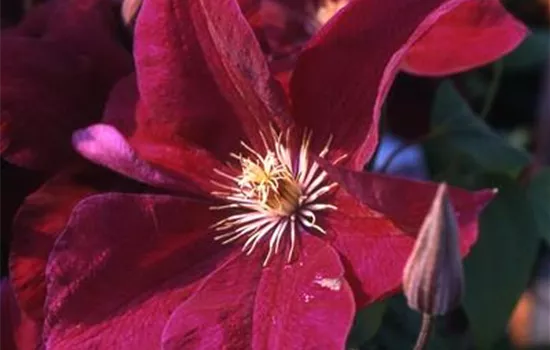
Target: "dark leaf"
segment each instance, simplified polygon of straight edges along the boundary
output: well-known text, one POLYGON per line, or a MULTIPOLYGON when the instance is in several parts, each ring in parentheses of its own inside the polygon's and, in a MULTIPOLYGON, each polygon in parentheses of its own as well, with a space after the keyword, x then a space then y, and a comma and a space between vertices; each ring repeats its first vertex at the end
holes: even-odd
POLYGON ((482 168, 487 172, 503 173, 515 177, 529 162, 529 157, 526 153, 512 147, 504 139, 494 132, 480 119, 475 115, 450 82, 442 83, 436 96, 435 104, 432 111, 432 131, 435 135, 427 144, 427 153, 439 161, 439 167, 444 168, 443 163, 448 165, 457 161, 457 158, 467 158, 476 165, 482 168))

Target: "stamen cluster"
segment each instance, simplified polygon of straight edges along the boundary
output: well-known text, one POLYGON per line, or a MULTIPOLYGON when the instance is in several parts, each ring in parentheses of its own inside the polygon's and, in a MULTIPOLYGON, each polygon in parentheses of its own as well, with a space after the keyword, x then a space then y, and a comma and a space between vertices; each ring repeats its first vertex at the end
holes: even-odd
MULTIPOLYGON (((323 234, 327 233, 316 222, 318 211, 337 208, 333 205, 319 202, 319 198, 337 187, 336 183, 326 184, 327 174, 316 161, 310 159, 309 152, 311 133, 306 133, 302 139, 299 150, 293 153, 290 147, 289 133, 287 132, 283 141, 283 135, 272 130, 271 147, 262 133, 264 152, 260 153, 242 141, 241 143, 247 154, 231 154, 232 158, 236 159, 241 168, 234 166, 238 175, 234 176, 218 169, 213 170, 226 181, 211 181, 221 189, 212 193, 228 203, 223 205, 212 207, 213 210, 235 210, 232 214, 212 226, 217 230, 225 232, 214 238, 227 244, 242 238, 246 238, 242 249, 250 255, 264 237, 269 239, 268 252, 263 264, 265 266, 273 255, 280 251, 282 239, 286 236, 289 242, 287 262, 291 261, 294 253, 298 232, 314 229, 323 234)), ((330 139, 319 155, 322 159, 329 153, 330 139)), ((334 164, 344 158, 340 157, 334 164)))

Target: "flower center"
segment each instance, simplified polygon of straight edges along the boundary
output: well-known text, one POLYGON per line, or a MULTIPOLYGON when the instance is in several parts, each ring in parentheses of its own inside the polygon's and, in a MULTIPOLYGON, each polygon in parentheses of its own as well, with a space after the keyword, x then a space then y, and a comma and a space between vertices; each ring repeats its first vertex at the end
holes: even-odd
POLYGON ((266 204, 272 211, 282 216, 285 215, 289 215, 295 212, 299 207, 301 194, 301 190, 298 184, 291 178, 285 178, 280 180, 279 185, 276 191, 272 191, 267 197, 266 204))
MULTIPOLYGON (((223 205, 212 207, 211 210, 222 210, 231 209, 236 211, 213 226, 216 230, 225 232, 215 237, 216 240, 222 240, 222 244, 227 244, 241 238, 246 239, 242 249, 250 255, 263 238, 269 238, 268 252, 264 262, 264 266, 268 263, 272 255, 278 253, 283 239, 288 240, 288 263, 292 259, 296 241, 296 236, 299 232, 315 230, 324 234, 324 230, 316 224, 316 215, 318 211, 337 208, 332 204, 318 202, 320 198, 336 187, 335 183, 326 184, 327 175, 316 162, 309 159, 310 134, 304 135, 297 157, 289 149, 289 136, 287 132, 284 143, 282 135, 272 131, 272 146, 270 147, 262 134, 265 151, 261 153, 253 149, 245 143, 241 143, 247 154, 231 154, 239 163, 240 167, 233 167, 238 176, 230 175, 218 169, 214 169, 215 173, 221 176, 226 182, 211 181, 222 190, 211 193, 228 203, 223 205)), ((329 150, 330 140, 318 156, 325 157, 329 150)), ((344 156, 333 162, 335 164, 346 157, 344 156)))

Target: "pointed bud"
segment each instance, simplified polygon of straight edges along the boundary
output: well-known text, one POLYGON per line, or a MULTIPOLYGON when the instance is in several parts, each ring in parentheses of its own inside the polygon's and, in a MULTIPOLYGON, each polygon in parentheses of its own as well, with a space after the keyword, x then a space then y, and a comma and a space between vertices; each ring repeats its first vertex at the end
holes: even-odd
POLYGON ((412 252, 404 268, 403 283, 404 292, 410 308, 429 315, 442 315, 459 306, 463 294, 464 282, 462 263, 458 239, 459 232, 453 208, 448 197, 446 184, 441 184, 438 188, 430 209, 424 221, 412 252))

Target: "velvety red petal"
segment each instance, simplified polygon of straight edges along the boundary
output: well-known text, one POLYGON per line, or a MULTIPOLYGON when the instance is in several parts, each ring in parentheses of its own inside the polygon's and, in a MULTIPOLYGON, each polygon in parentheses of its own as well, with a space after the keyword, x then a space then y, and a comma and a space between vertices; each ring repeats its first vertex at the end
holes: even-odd
POLYGON ((249 16, 254 16, 258 11, 263 0, 238 0, 238 3, 242 12, 245 16, 245 17, 249 18, 249 16))
POLYGON ((124 135, 128 138, 140 132, 153 138, 160 139, 167 138, 161 131, 157 131, 156 119, 162 125, 171 122, 162 118, 150 118, 148 113, 139 95, 135 72, 131 74, 121 79, 115 84, 110 93, 106 104, 104 110, 102 122, 114 126, 124 135))
POLYGON ((188 191, 208 193, 214 188, 211 182, 214 173, 213 169, 224 169, 224 165, 218 161, 205 150, 187 145, 184 139, 177 143, 167 144, 144 140, 133 140, 132 145, 115 127, 105 124, 96 124, 87 128, 76 131, 73 136, 73 144, 76 150, 82 155, 93 162, 136 180, 153 186, 178 191, 188 191))
POLYGON ((405 57, 402 67, 408 72, 420 75, 441 76, 468 70, 488 63, 497 59, 514 49, 527 36, 528 28, 506 11, 499 0, 489 0, 483 1, 469 0, 460 4, 450 12, 445 15, 412 46, 405 57))
POLYGON ((87 165, 73 167, 58 174, 48 181, 40 188, 25 199, 15 217, 12 230, 13 238, 10 255, 10 278, 20 306, 28 316, 37 321, 43 320, 43 307, 46 294, 45 277, 45 269, 48 258, 55 241, 66 224, 74 206, 83 198, 101 191, 112 190, 136 190, 138 185, 103 169, 87 165))
POLYGON ((1 240, 0 245, 0 267, 2 276, 7 276, 7 270, 9 250, 12 239, 12 229, 13 219, 20 206, 27 196, 38 189, 47 178, 45 174, 19 167, 0 159, 0 179, 1 183, 0 196, 0 236, 1 240))
POLYGON ((217 212, 209 210, 207 203, 168 196, 118 194, 113 193, 93 196, 81 201, 74 210, 66 229, 58 239, 50 256, 46 273, 48 288, 44 337, 47 349, 159 349, 162 329, 173 310, 186 298, 200 279, 217 266, 225 254, 222 245, 213 240, 214 234, 208 227, 218 220, 217 212))
POLYGON ((118 13, 114 11, 113 2, 109 0, 57 0, 55 10, 49 17, 47 32, 44 36, 44 40, 51 40, 61 45, 67 52, 85 56, 93 76, 94 84, 103 89, 104 96, 118 79, 130 73, 133 69, 132 55, 120 44, 118 21, 118 13))
POLYGON ((403 59, 405 54, 414 42, 443 16, 466 0, 426 0, 422 1, 410 0, 391 1, 381 0, 357 0, 351 2, 311 39, 306 50, 301 54, 291 80, 291 92, 295 118, 298 124, 312 130, 318 148, 322 146, 330 134, 334 136, 333 148, 349 154, 348 162, 351 167, 358 170, 370 159, 378 143, 378 126, 381 107, 403 59))
POLYGON ((54 12, 57 5, 56 1, 50 1, 40 4, 34 4, 25 14, 19 23, 14 27, 10 27, 6 29, 3 29, 3 34, 6 33, 32 37, 41 37, 46 31, 48 21, 51 13, 54 12))
POLYGON ((309 0, 302 1, 288 0, 263 0, 260 12, 261 22, 256 26, 261 26, 261 29, 267 43, 271 60, 270 65, 275 72, 288 71, 294 66, 297 56, 305 42, 310 38, 311 34, 315 31, 317 23, 313 17, 315 4, 309 0))
MULTIPOLYGON (((412 249, 416 236, 433 200, 438 184, 411 180, 370 173, 356 172, 334 167, 326 166, 330 176, 345 189, 338 192, 335 204, 339 209, 327 217, 327 229, 334 238, 334 246, 342 255, 349 273, 348 279, 356 295, 358 306, 363 305, 397 291, 400 287, 403 268, 412 249)), ((494 191, 488 190, 473 192, 451 187, 449 193, 456 214, 460 232, 460 247, 462 255, 466 255, 477 239, 479 213, 494 195, 494 191)))
MULTIPOLYGON (((182 119, 169 120, 165 118, 153 116, 140 98, 135 79, 135 74, 131 74, 116 85, 111 94, 104 115, 103 122, 116 127, 119 132, 125 136, 128 143, 135 151, 139 157, 150 164, 173 172, 191 180, 205 190, 210 188, 210 182, 214 168, 221 169, 225 166, 217 160, 227 159, 234 146, 236 134, 227 129, 219 128, 209 119, 200 120, 204 125, 194 124, 196 129, 189 129, 189 134, 174 134, 178 128, 177 124, 182 122, 182 119), (201 146, 199 140, 204 141, 201 146)), ((141 181, 147 181, 135 171, 128 170, 125 174, 141 181)), ((114 162, 98 161, 117 171, 121 168, 120 164, 113 165, 114 162)), ((102 154, 103 158, 113 156, 116 152, 110 155, 102 154)))
POLYGON ((343 276, 344 270, 335 251, 317 238, 310 236, 303 236, 299 259, 288 266, 279 255, 266 268, 262 268, 263 254, 255 254, 250 257, 240 254, 233 257, 211 274, 190 298, 174 311, 163 332, 163 349, 219 349, 344 349, 347 336, 352 324, 355 307, 350 289, 343 276))
POLYGON ((91 84, 89 72, 83 59, 59 51, 56 45, 35 39, 4 36, 2 40, 1 79, 1 98, 2 102, 0 132, 0 149, 2 156, 16 165, 39 169, 52 169, 76 156, 70 146, 70 135, 74 129, 81 127, 101 116, 101 101, 88 90, 81 87, 91 84))
POLYGON ((111 87, 119 78, 132 71, 132 57, 116 40, 114 14, 110 2, 105 0, 60 0, 53 2, 27 21, 23 22, 21 30, 14 30, 2 35, 1 83, 2 115, 0 151, 4 157, 15 164, 32 168, 50 170, 70 160, 75 155, 70 146, 70 136, 72 131, 99 119, 104 102, 111 87))
MULTIPOLYGON (((212 137, 206 133, 217 129, 233 136, 235 148, 243 131, 255 147, 263 145, 258 131, 267 132, 270 122, 276 122, 280 116, 286 116, 286 109, 280 88, 271 75, 264 57, 251 29, 234 0, 217 0, 165 1, 145 0, 136 25, 135 55, 137 64, 138 82, 140 93, 152 117, 170 121, 166 129, 166 135, 170 137, 174 133, 186 135, 201 145, 213 145, 212 137)), ((227 149, 220 150, 227 156, 227 149)))
MULTIPOLYGON (((205 149, 219 159, 227 159, 230 152, 240 147, 239 142, 244 137, 239 121, 225 117, 227 113, 231 113, 229 106, 222 112, 218 113, 214 111, 207 115, 196 111, 190 114, 180 113, 181 110, 173 111, 168 114, 153 114, 146 106, 138 90, 135 74, 131 74, 118 82, 113 89, 106 106, 103 122, 116 126, 118 130, 128 137, 130 143, 135 144, 145 141, 165 144, 174 147, 179 147, 182 142, 190 144, 197 148, 205 149), (220 117, 224 120, 216 120, 220 117)), ((213 105, 209 102, 205 102, 203 106, 205 110, 210 109, 213 105)))
POLYGON ((11 286, 7 280, 2 280, 0 283, 0 322, 1 326, 0 339, 0 348, 4 350, 33 350, 38 349, 41 343, 41 331, 40 324, 35 322, 24 313, 19 307, 11 286))

